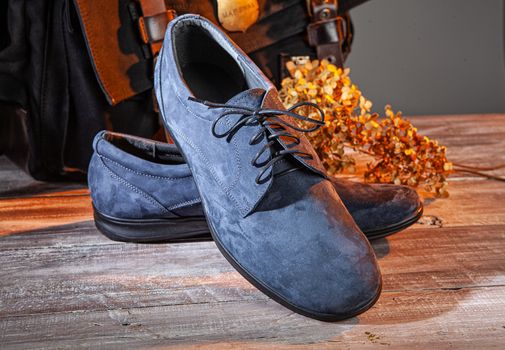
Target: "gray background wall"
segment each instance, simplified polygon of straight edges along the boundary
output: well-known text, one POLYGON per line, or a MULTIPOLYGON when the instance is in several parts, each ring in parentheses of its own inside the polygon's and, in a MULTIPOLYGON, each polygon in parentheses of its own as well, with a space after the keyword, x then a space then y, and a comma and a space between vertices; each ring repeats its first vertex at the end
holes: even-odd
POLYGON ((372 100, 376 111, 382 111, 385 104, 390 103, 395 110, 401 110, 407 115, 479 113, 505 112, 504 6, 504 0, 371 0, 352 11, 356 32, 352 53, 347 63, 351 70, 351 78, 361 89, 366 97, 372 100))

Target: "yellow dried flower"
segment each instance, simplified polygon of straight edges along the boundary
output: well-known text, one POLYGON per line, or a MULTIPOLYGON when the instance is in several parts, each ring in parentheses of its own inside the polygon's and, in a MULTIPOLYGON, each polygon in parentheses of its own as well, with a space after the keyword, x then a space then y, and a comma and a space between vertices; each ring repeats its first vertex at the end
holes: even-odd
POLYGON ((385 116, 381 118, 377 113, 370 113, 372 102, 366 99, 349 77, 350 69, 341 69, 325 60, 320 61, 316 60, 302 64, 288 61, 287 68, 291 76, 283 80, 280 95, 287 108, 303 100, 316 103, 324 110, 326 123, 319 131, 307 135, 328 171, 332 175, 345 170, 353 173, 356 164, 355 155, 357 151, 372 157, 373 161, 367 165, 364 176, 366 182, 384 182, 414 186, 423 184, 426 191, 442 196, 447 196, 447 177, 452 171, 452 164, 446 159, 446 149, 437 142, 419 134, 416 128, 399 113, 395 113, 388 104, 385 108, 385 116))

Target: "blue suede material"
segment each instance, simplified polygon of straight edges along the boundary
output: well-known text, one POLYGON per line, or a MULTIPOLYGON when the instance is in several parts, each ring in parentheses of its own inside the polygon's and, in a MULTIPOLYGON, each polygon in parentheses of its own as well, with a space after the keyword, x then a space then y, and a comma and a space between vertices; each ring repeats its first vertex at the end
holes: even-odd
MULTIPOLYGON (((266 144, 266 138, 253 145, 248 142, 260 129, 257 125, 240 128, 230 141, 215 137, 211 131, 212 122, 224 111, 219 108, 213 109, 187 99, 192 95, 191 88, 182 77, 179 65, 184 65, 184 57, 177 56, 173 40, 180 37, 191 26, 204 31, 234 58, 242 69, 248 88, 236 96, 233 101, 255 106, 261 98, 261 106, 278 105, 273 86, 241 51, 213 24, 199 16, 187 15, 176 18, 169 25, 155 71, 155 89, 164 122, 188 164, 201 197, 203 208, 215 240, 227 257, 249 278, 264 291, 297 310, 315 317, 333 319, 348 317, 364 310, 373 303, 380 291, 381 277, 375 256, 369 244, 340 200, 331 182, 321 176, 322 169, 314 151, 304 139, 296 149, 315 155, 311 161, 291 158, 305 169, 274 177, 259 185, 254 181, 259 170, 251 162, 258 150, 266 144)), ((221 84, 216 80, 216 89, 221 84)))
MULTIPOLYGON (((91 195, 95 205, 104 214, 126 219, 136 218, 140 219, 159 218, 160 205, 145 205, 136 212, 134 202, 129 210, 122 210, 122 215, 118 216, 113 215, 114 205, 104 205, 102 201, 114 198, 103 192, 105 187, 100 185, 95 179, 99 176, 104 176, 122 184, 108 172, 112 171, 122 179, 143 189, 146 195, 151 196, 167 208, 178 206, 172 212, 181 217, 200 217, 204 215, 196 185, 189 182, 189 176, 193 180, 187 164, 159 163, 138 157, 112 143, 111 138, 129 140, 133 147, 139 147, 139 151, 162 146, 171 154, 182 157, 175 145, 161 143, 128 135, 103 131, 96 136, 95 148, 100 150, 100 163, 95 159, 90 166, 89 171, 91 195), (162 187, 159 180, 167 180, 162 187)), ((338 195, 360 229, 365 232, 372 232, 396 225, 415 216, 421 206, 420 199, 415 190, 405 186, 401 186, 385 184, 367 184, 329 177, 338 195)), ((120 188, 126 193, 133 191, 124 184, 120 188)), ((137 198, 132 196, 120 202, 127 206, 129 198, 137 198)), ((166 216, 163 211, 161 217, 166 216)))
MULTIPOLYGON (((134 156, 115 146, 106 137, 124 138, 119 134, 100 132, 95 138, 93 144, 94 152, 88 172, 88 179, 92 200, 95 208, 103 214, 117 218, 167 218, 179 216, 178 208, 184 216, 191 216, 192 212, 199 213, 195 209, 200 202, 197 190, 189 169, 185 164, 170 164, 170 173, 165 172, 167 165, 148 161, 134 156)), ((166 148, 164 144, 144 140, 143 142, 154 147, 158 146, 166 148)), ((128 137, 138 142, 142 142, 140 138, 128 137)))
POLYGON ((406 186, 402 186, 389 184, 366 184, 355 182, 342 180, 332 177, 331 180, 335 189, 340 196, 344 204, 361 230, 367 232, 375 231, 396 225, 412 218, 417 214, 422 207, 422 203, 419 196, 415 190, 406 186))

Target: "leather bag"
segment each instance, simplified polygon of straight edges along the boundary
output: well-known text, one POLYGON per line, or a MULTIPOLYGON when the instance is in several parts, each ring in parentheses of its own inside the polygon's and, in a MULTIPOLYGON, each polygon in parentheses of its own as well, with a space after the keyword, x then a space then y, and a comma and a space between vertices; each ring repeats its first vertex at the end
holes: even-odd
POLYGON ((166 26, 177 14, 198 13, 225 27, 230 19, 236 21, 243 31, 229 31, 229 35, 240 45, 274 82, 279 83, 285 73, 283 66, 288 59, 325 58, 341 66, 350 51, 353 29, 348 11, 367 0, 334 1, 330 0, 255 0, 245 1, 203 0, 193 1, 171 0, 7 0, 0 3, 0 151, 38 180, 84 179, 92 150, 91 146, 93 138, 98 131, 105 129, 161 140, 165 140, 152 91, 153 85, 152 78, 154 63, 161 46, 166 26), (239 18, 242 10, 252 11, 257 8, 257 18, 246 23, 239 18))

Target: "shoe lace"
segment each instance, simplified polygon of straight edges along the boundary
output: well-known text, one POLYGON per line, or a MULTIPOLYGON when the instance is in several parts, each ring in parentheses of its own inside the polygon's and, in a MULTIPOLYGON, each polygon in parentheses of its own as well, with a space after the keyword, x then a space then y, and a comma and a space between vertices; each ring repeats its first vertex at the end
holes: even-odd
MULTIPOLYGON (((223 103, 216 103, 198 99, 190 96, 188 99, 195 102, 200 103, 210 108, 223 108, 224 110, 212 124, 212 133, 214 137, 221 138, 226 137, 227 142, 230 142, 234 135, 244 126, 260 126, 260 130, 249 139, 249 145, 254 145, 266 138, 268 142, 258 151, 251 161, 251 165, 260 169, 260 171, 255 180, 257 184, 262 184, 268 181, 273 175, 273 166, 288 155, 296 155, 304 159, 313 159, 312 155, 293 148, 300 144, 300 138, 289 132, 285 127, 289 127, 297 131, 306 133, 315 131, 325 125, 324 120, 324 113, 319 106, 311 102, 300 102, 285 110, 266 108, 255 108, 223 103), (231 127, 220 134, 216 129, 217 126, 222 119, 229 115, 237 115, 241 115, 231 127), (321 117, 320 120, 304 116, 294 112, 299 107, 310 107, 316 109, 321 117), (299 120, 315 124, 312 128, 303 128, 285 121, 278 117, 286 115, 299 120), (279 150, 273 147, 281 137, 292 141, 286 147, 279 150), (260 161, 261 157, 269 148, 272 152, 270 157, 264 161, 260 161)), ((299 168, 294 166, 276 174, 278 175, 293 171, 299 168)))

